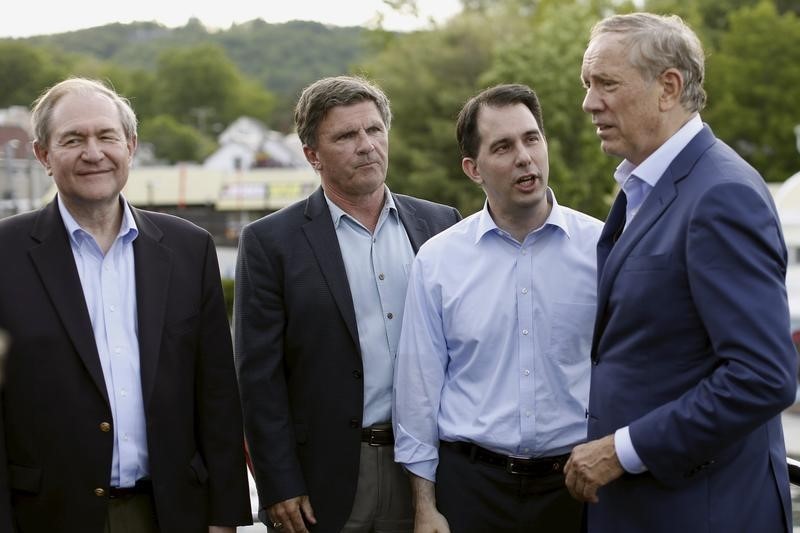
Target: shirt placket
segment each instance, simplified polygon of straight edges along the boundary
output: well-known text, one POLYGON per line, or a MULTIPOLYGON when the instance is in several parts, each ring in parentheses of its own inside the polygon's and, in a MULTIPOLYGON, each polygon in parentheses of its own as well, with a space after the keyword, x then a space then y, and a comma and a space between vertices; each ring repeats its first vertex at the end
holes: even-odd
POLYGON ((520 426, 521 440, 518 450, 518 454, 529 455, 532 451, 530 447, 534 440, 536 429, 535 400, 535 374, 534 359, 535 339, 536 333, 533 321, 533 306, 534 302, 533 285, 533 276, 532 239, 528 238, 519 249, 515 270, 515 289, 516 293, 519 347, 518 357, 520 426))

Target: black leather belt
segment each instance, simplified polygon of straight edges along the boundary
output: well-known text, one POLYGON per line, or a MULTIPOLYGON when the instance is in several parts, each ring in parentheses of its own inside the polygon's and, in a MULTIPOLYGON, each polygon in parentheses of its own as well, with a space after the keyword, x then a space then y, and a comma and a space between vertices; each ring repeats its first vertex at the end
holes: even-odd
POLYGON ((142 479, 137 481, 133 487, 109 487, 108 494, 110 498, 125 498, 138 495, 152 495, 152 482, 148 479, 142 479))
POLYGON ((367 428, 362 428, 362 434, 361 438, 362 442, 368 443, 371 446, 383 446, 394 445, 394 437, 392 427, 369 427, 367 428))
POLYGON ((502 468, 507 472, 511 474, 539 477, 563 472, 563 468, 569 457, 569 454, 549 457, 530 458, 528 457, 508 456, 497 453, 467 442, 457 442, 441 441, 439 446, 445 446, 469 456, 472 462, 478 461, 502 468))

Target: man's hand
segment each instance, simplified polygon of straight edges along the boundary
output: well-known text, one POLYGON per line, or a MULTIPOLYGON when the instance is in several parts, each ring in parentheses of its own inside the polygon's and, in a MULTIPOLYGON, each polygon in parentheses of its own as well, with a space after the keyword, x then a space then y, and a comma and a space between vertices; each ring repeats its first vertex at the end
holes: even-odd
POLYGON ((208 533, 235 533, 236 528, 232 527, 220 526, 209 526, 209 528, 208 533))
POLYGON ((411 482, 412 496, 415 512, 414 533, 450 533, 449 525, 445 517, 438 511, 436 507, 434 485, 432 481, 419 477, 409 472, 411 482))
POLYGON ((316 519, 308 496, 304 495, 279 502, 267 508, 267 514, 270 521, 272 522, 271 527, 278 530, 282 533, 308 533, 304 520, 312 524, 316 524, 316 519))
POLYGON ((576 446, 573 450, 565 466, 566 486, 573 498, 579 501, 595 503, 599 501, 596 491, 601 487, 620 477, 624 472, 615 451, 613 434, 600 439, 576 446))
POLYGON ((426 512, 415 511, 414 529, 414 533, 450 533, 449 525, 445 517, 434 508, 432 511, 426 512))

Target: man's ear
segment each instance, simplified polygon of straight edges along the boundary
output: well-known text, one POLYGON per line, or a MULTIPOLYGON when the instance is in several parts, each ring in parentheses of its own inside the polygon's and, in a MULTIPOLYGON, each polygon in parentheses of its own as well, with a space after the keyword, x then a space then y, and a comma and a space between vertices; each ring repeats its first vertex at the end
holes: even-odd
POLYGON ((49 150, 45 147, 41 145, 38 141, 33 141, 33 150, 35 155, 37 159, 44 167, 48 175, 52 175, 52 172, 50 164, 48 160, 49 150))
POLYGON ((662 88, 659 100, 659 106, 661 111, 667 111, 673 108, 677 105, 681 105, 680 99, 684 88, 684 81, 683 76, 679 70, 675 68, 669 68, 659 75, 658 80, 662 88))
POLYGON ((316 171, 321 170, 321 163, 318 157, 317 151, 307 145, 303 145, 303 152, 307 160, 316 171))
POLYGON ((474 159, 465 156, 462 160, 462 169, 465 174, 470 178, 470 180, 479 185, 483 185, 483 181, 481 177, 478 169, 477 164, 474 159))

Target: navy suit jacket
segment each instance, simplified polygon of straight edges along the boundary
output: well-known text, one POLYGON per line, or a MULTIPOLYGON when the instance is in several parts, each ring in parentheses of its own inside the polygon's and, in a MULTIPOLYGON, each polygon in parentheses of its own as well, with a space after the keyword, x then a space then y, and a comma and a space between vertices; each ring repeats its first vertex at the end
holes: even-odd
MULTIPOLYGON (((363 399, 362 362, 354 306, 332 218, 321 187, 307 199, 245 226, 241 236, 237 270, 234 329, 236 361, 245 419, 245 426, 261 508, 307 493, 319 524, 312 531, 338 533, 352 511, 359 469, 363 399)), ((426 240, 461 219, 456 209, 395 193, 394 202, 415 253, 426 240)))
POLYGON ((587 505, 589 532, 718 532, 791 531, 791 505, 780 412, 795 400, 796 352, 790 337, 789 313, 785 288, 786 250, 778 217, 768 190, 759 174, 705 126, 669 166, 626 230, 615 240, 625 219, 625 198, 621 193, 614 204, 598 245, 598 306, 592 352, 593 360, 588 432, 589 440, 600 438, 627 424, 634 447, 649 471, 638 475, 627 474, 598 491, 600 503, 587 505))
MULTIPOLYGON (((0 220, 0 246, 3 269, 0 279, 0 328, 9 332, 12 343, 4 365, 0 425, 0 531, 32 533, 102 533, 106 519, 114 434, 105 423, 113 423, 104 377, 85 300, 69 240, 55 200, 43 209, 0 220)), ((133 243, 141 377, 147 432, 148 458, 159 525, 163 532, 207 533, 209 525, 232 525, 252 522, 242 442, 242 424, 233 364, 230 331, 225 311, 214 244, 207 232, 180 218, 131 208, 140 234, 133 243)))

